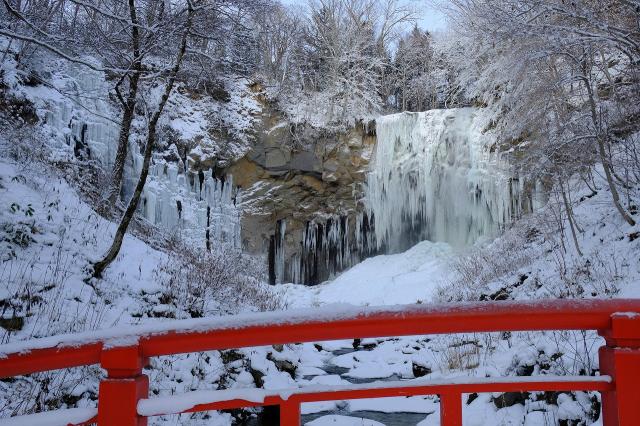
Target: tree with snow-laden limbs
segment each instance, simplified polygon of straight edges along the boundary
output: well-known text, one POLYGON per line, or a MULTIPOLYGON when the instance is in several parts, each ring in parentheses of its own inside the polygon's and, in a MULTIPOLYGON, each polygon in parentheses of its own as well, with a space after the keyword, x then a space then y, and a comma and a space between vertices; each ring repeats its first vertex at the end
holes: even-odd
POLYGON ((533 147, 527 147, 526 156, 541 153, 531 166, 545 170, 555 167, 582 167, 596 161, 602 165, 614 205, 625 221, 632 225, 636 222, 628 211, 633 207, 621 197, 621 189, 637 185, 639 164, 635 148, 628 137, 637 130, 638 105, 640 81, 640 12, 638 2, 623 0, 601 1, 528 1, 486 0, 478 1, 452 0, 448 10, 459 25, 461 35, 477 53, 460 64, 460 79, 469 98, 485 105, 493 114, 493 122, 504 139, 516 143, 544 135, 533 147))

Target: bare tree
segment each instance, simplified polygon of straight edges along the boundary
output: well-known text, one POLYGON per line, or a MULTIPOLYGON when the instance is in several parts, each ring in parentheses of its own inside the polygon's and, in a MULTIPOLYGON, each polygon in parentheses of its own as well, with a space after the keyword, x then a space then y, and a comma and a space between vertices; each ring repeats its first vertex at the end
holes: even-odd
POLYGON ((149 122, 141 172, 133 194, 123 215, 115 234, 113 242, 104 257, 93 265, 93 276, 97 278, 101 277, 104 270, 113 262, 120 250, 125 234, 137 208, 148 174, 153 149, 156 142, 158 122, 175 84, 177 76, 182 64, 188 46, 188 42, 195 13, 198 9, 191 0, 187 0, 186 21, 177 29, 173 30, 174 33, 181 32, 181 39, 177 51, 173 66, 166 77, 166 81, 162 95, 155 110, 152 115, 149 122))
POLYGON ((118 139, 117 151, 108 188, 105 194, 105 200, 111 204, 115 204, 119 198, 128 148, 129 138, 131 131, 131 125, 134 117, 140 79, 142 72, 142 56, 139 24, 135 2, 134 0, 128 0, 129 13, 131 26, 131 44, 132 52, 131 71, 122 75, 115 87, 116 92, 123 109, 118 139), (121 93, 120 86, 125 78, 128 80, 128 93, 125 101, 121 93))

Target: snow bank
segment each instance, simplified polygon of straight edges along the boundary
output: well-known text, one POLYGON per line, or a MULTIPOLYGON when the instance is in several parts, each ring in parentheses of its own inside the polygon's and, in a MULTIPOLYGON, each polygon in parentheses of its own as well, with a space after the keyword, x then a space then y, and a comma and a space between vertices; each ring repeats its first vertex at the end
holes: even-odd
POLYGON ((348 303, 356 305, 371 305, 406 304, 432 300, 437 287, 445 282, 450 273, 448 266, 449 258, 455 254, 454 250, 448 243, 424 241, 403 253, 377 256, 365 260, 341 274, 333 280, 321 285, 310 287, 288 284, 280 286, 284 292, 284 296, 289 304, 296 307, 332 303, 348 303))
POLYGON ((86 422, 97 415, 97 408, 73 408, 71 409, 63 409, 50 411, 29 415, 15 417, 4 419, 0 419, 0 426, 66 426, 70 424, 78 424, 86 422))

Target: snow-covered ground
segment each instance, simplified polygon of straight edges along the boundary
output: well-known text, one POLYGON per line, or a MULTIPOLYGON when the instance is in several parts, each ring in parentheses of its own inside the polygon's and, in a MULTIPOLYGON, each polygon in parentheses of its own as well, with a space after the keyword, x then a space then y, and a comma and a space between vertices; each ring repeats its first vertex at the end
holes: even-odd
POLYGON ((313 287, 295 284, 285 284, 280 286, 284 292, 283 296, 290 306, 314 306, 332 303, 348 303, 356 305, 386 305, 415 303, 431 301, 438 287, 446 282, 450 272, 448 261, 454 254, 453 248, 448 243, 424 241, 405 252, 391 255, 382 255, 367 259, 346 271, 331 281, 313 287))
POLYGON ((13 164, 0 159, 0 191, 1 195, 0 220, 2 227, 2 257, 0 298, 12 308, 13 317, 37 315, 37 320, 26 322, 27 327, 10 334, 11 339, 23 339, 114 325, 125 315, 134 316, 139 310, 139 301, 133 295, 154 294, 160 292, 156 267, 167 259, 166 255, 131 235, 126 236, 122 251, 102 281, 90 285, 84 281, 88 274, 84 269, 106 251, 110 242, 108 237, 115 232, 115 224, 105 220, 79 198, 75 191, 60 177, 55 177, 43 170, 34 170, 28 165, 13 164), (33 303, 25 304, 20 301, 26 295, 32 295, 33 303))

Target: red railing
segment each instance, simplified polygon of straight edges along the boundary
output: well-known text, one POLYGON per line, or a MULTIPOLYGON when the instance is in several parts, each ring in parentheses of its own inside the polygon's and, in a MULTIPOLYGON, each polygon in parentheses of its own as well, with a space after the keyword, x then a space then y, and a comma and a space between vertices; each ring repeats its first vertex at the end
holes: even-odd
POLYGON ((441 425, 462 425, 462 394, 476 392, 593 390, 601 392, 604 426, 635 426, 640 424, 640 299, 621 300, 563 300, 527 302, 493 302, 446 305, 417 305, 377 308, 324 308, 172 322, 40 339, 0 346, 0 378, 56 369, 98 364, 107 371, 107 377, 100 383, 97 416, 77 423, 97 422, 101 426, 122 426, 145 425, 148 416, 269 405, 280 406, 281 425, 300 425, 300 403, 318 401, 434 394, 440 395, 441 425), (537 330, 597 330, 606 342, 599 350, 600 376, 592 377, 535 376, 443 381, 419 380, 343 386, 318 386, 276 391, 256 390, 203 391, 170 397, 148 398, 148 377, 141 372, 149 357, 192 352, 277 344, 308 342, 355 338, 502 331, 533 331, 537 330))

